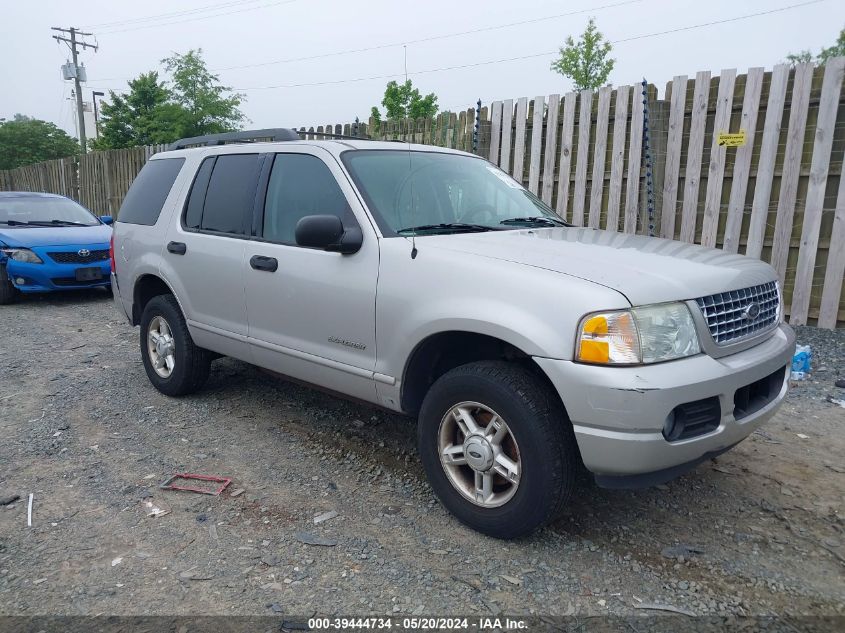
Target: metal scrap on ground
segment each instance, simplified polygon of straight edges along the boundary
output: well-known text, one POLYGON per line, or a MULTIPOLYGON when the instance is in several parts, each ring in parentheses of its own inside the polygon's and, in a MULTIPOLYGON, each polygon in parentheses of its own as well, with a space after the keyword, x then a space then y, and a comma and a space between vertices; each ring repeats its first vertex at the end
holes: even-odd
POLYGON ((185 491, 216 496, 223 492, 230 484, 232 479, 206 475, 183 473, 177 473, 160 485, 160 489, 169 490, 185 491), (197 486, 177 485, 173 483, 181 479, 187 480, 216 483, 221 485, 209 488, 203 488, 197 486))

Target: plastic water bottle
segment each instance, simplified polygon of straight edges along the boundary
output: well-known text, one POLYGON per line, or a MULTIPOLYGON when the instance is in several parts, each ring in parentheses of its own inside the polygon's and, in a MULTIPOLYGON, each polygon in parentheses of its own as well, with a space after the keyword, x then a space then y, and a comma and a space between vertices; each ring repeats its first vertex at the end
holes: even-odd
POLYGON ((797 345, 793 356, 790 376, 792 380, 804 380, 811 371, 812 361, 812 352, 810 346, 806 345, 797 345))

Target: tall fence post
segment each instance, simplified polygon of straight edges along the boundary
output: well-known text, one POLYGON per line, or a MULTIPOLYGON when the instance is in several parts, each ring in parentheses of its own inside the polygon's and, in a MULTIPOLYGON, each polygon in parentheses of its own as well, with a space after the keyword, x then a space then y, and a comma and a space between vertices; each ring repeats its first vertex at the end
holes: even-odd
POLYGON ((650 165, 652 184, 653 212, 652 212, 654 228, 653 235, 660 235, 660 227, 662 226, 663 194, 666 176, 667 151, 669 131, 669 125, 670 105, 668 101, 653 99, 650 94, 648 108, 648 118, 650 165))
POLYGON ((475 120, 472 139, 472 151, 474 154, 478 154, 479 138, 481 122, 481 110, 482 102, 480 98, 479 98, 476 105, 475 120))

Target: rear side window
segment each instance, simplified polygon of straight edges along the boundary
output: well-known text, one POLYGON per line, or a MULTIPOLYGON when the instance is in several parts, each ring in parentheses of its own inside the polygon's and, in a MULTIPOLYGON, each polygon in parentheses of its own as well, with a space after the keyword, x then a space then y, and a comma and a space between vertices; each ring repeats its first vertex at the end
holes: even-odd
POLYGON ((201 164, 196 176, 189 195, 188 202, 185 213, 184 226, 191 229, 199 229, 201 223, 204 204, 211 174, 216 158, 211 157, 204 160, 201 164))
POLYGON ((169 158, 149 161, 142 169, 132 184, 122 204, 117 217, 120 222, 152 226, 157 222, 166 199, 185 161, 185 158, 169 158))
POLYGON ((201 230, 241 235, 245 235, 252 216, 258 178, 260 158, 258 154, 233 154, 217 156, 207 188, 200 226, 201 230))
POLYGON ((303 216, 322 214, 337 215, 347 227, 354 222, 349 205, 334 176, 324 162, 317 157, 305 154, 276 154, 269 181, 265 203, 262 237, 267 240, 295 245, 295 229, 298 222, 303 216))

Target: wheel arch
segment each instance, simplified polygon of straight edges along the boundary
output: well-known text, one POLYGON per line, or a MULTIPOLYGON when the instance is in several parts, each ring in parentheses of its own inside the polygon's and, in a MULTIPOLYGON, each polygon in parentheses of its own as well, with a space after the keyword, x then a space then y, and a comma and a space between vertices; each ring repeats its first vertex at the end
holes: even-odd
POLYGON ((506 360, 526 367, 549 387, 565 411, 566 408, 549 377, 530 355, 514 344, 497 336, 466 330, 449 330, 429 334, 415 345, 406 362, 402 376, 400 396, 401 409, 414 416, 418 413, 426 393, 438 378, 450 370, 461 365, 484 360, 506 360))
POLYGON ((139 325, 144 309, 151 299, 157 296, 168 294, 174 295, 181 308, 181 304, 169 284, 159 276, 152 273, 146 273, 138 277, 133 287, 133 293, 132 312, 131 316, 133 325, 139 325))

